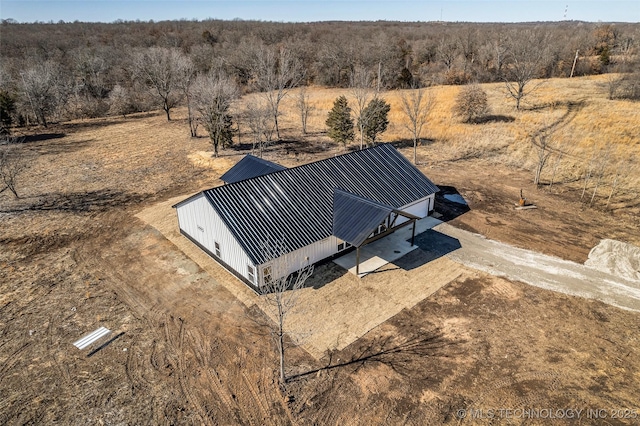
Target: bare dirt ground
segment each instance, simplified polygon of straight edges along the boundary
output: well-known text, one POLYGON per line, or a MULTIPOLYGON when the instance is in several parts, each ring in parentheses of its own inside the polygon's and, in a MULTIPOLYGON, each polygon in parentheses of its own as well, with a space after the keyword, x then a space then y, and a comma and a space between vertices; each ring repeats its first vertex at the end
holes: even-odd
MULTIPOLYGON (((474 272, 443 256, 426 262, 424 253, 408 264, 406 259, 401 259, 362 279, 340 268, 321 266, 308 281, 305 288, 300 289, 296 305, 286 317, 286 327, 291 336, 306 352, 318 361, 329 351, 344 349, 369 331, 405 309, 411 308, 456 278, 475 276, 474 272), (425 282, 426 275, 430 279, 425 282)), ((213 259, 181 234, 176 225, 175 211, 170 207, 184 197, 176 197, 143 210, 137 216, 156 229, 182 252, 223 286, 249 309, 258 309, 277 322, 277 313, 266 301, 229 273, 213 259)))
MULTIPOLYGON (((541 424, 543 420, 461 418, 470 410, 533 408, 606 410, 608 424, 637 424, 637 418, 611 418, 615 414, 629 417, 640 408, 640 316, 596 301, 568 296, 481 273, 460 277, 410 309, 405 309, 342 349, 329 352, 319 361, 298 347, 289 352, 294 378, 284 393, 277 385, 276 361, 262 312, 248 308, 211 274, 198 266, 156 230, 135 215, 157 203, 216 184, 220 172, 244 153, 227 150, 223 159, 193 161, 209 149, 205 139, 189 140, 187 125, 181 118, 168 124, 160 114, 137 117, 71 123, 40 131, 49 135, 25 141, 34 154, 33 166, 22 184, 22 199, 14 200, 5 193, 0 196, 0 424, 468 424, 541 424), (73 341, 102 325, 112 329, 115 340, 90 356, 72 346, 73 341)), ((581 209, 573 193, 556 194, 532 189, 529 173, 502 167, 481 159, 425 164, 422 169, 438 184, 456 187, 470 202, 471 210, 448 223, 518 246, 581 262, 602 237, 639 243, 638 219, 614 217, 601 210, 581 209), (521 213, 511 209, 522 187, 540 209, 521 213)), ((315 144, 284 143, 270 149, 267 158, 288 165, 332 155, 340 149, 324 142, 315 144)), ((389 285, 415 271, 430 257, 417 249, 387 268, 389 285)), ((329 282, 345 273, 330 262, 317 268, 315 279, 329 282)), ((584 413, 574 424, 602 424, 584 413)), ((429 155, 429 145, 420 154, 429 155)))

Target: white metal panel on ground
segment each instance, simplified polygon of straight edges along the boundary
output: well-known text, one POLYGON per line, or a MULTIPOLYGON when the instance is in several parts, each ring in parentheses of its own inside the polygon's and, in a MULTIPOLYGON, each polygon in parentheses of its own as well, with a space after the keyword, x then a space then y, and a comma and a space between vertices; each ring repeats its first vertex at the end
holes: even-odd
POLYGON ((219 244, 220 259, 242 276, 249 280, 247 265, 253 265, 249 258, 203 194, 176 208, 179 222, 179 227, 193 239, 203 246, 211 253, 216 254, 215 242, 219 244))
POLYGON ((105 327, 100 327, 93 332, 84 336, 80 339, 72 344, 81 350, 85 348, 111 332, 110 330, 105 327))

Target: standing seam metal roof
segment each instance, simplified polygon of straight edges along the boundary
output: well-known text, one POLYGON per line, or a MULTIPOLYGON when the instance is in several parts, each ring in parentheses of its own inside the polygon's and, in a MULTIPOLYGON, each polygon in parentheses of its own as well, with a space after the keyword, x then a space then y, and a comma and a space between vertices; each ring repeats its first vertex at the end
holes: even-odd
POLYGON ((380 223, 395 210, 393 207, 381 204, 338 189, 335 189, 333 197, 333 235, 342 240, 347 242, 356 247, 360 246, 380 223))
POLYGON ((265 260, 261 246, 266 241, 282 241, 289 252, 296 250, 331 236, 333 231, 333 189, 339 189, 397 209, 424 198, 438 191, 437 187, 390 144, 382 144, 374 147, 228 184, 204 191, 206 197, 255 264, 262 264, 265 260))
POLYGON ((263 175, 286 169, 286 167, 280 165, 249 154, 244 157, 230 169, 219 178, 226 184, 233 183, 263 175))

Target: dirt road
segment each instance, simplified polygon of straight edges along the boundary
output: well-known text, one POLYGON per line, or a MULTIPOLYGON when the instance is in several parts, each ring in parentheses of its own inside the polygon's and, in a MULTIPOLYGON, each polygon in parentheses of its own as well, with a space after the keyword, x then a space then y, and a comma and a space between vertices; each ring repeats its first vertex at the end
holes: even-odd
POLYGON ((418 245, 425 250, 446 254, 451 259, 469 267, 516 281, 520 281, 537 287, 586 298, 595 299, 614 306, 634 311, 640 311, 640 282, 623 278, 574 262, 532 251, 519 248, 503 243, 488 239, 481 235, 462 230, 445 223, 441 223, 418 237, 418 245))

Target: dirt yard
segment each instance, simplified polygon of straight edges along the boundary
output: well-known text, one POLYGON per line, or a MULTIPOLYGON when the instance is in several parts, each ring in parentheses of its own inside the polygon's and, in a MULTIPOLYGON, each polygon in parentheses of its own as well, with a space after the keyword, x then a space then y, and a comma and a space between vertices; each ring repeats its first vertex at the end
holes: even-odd
MULTIPOLYGON (((158 113, 129 118, 70 123, 43 131, 25 142, 35 157, 21 188, 22 199, 15 200, 5 192, 0 201, 0 424, 387 424, 541 424, 546 420, 509 417, 489 418, 489 410, 567 410, 582 410, 580 419, 555 421, 559 424, 602 424, 591 409, 611 424, 637 424, 640 413, 640 315, 598 302, 556 293, 478 272, 462 275, 427 298, 399 312, 344 348, 329 351, 318 359, 299 347, 289 351, 291 382, 284 392, 278 386, 274 350, 261 310, 248 306, 222 283, 230 276, 203 269, 160 233, 135 215, 157 204, 219 183, 218 176, 247 151, 225 150, 221 159, 206 159, 207 140, 189 138, 186 124, 178 112, 170 124, 158 113), (79 351, 71 343, 102 325, 112 330, 113 342, 89 356, 93 348, 79 351)), ((640 232, 637 216, 613 216, 599 209, 582 209, 573 190, 558 194, 533 188, 530 172, 504 167, 482 158, 424 163, 422 168, 438 185, 455 187, 470 203, 471 209, 448 223, 506 243, 581 262, 603 237, 639 244, 640 232), (540 208, 526 212, 512 209, 521 188, 540 208)), ((316 143, 283 143, 270 149, 266 158, 289 165, 333 155, 341 149, 323 141, 316 143)), ((376 275, 393 287, 401 280, 430 280, 420 273, 429 256, 417 249, 376 275)), ((311 285, 327 285, 345 274, 338 266, 330 263, 318 267, 311 285)), ((422 146, 420 156, 428 157, 433 145, 422 146)), ((440 203, 442 214, 455 216, 440 203)))

